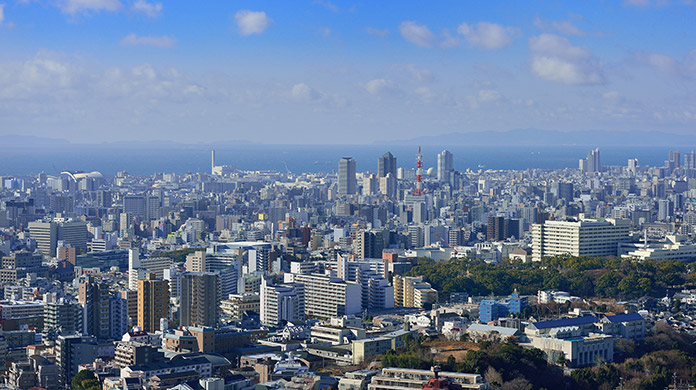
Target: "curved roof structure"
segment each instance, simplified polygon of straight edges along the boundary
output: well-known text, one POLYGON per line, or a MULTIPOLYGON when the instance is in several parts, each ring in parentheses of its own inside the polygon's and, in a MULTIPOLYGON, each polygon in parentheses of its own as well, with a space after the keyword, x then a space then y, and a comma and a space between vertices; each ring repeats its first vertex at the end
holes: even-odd
POLYGON ((103 173, 101 173, 97 171, 93 171, 88 173, 84 172, 77 172, 73 173, 68 171, 64 171, 60 173, 62 174, 60 175, 66 175, 70 177, 73 181, 77 181, 84 178, 102 179, 104 178, 102 174, 103 173))

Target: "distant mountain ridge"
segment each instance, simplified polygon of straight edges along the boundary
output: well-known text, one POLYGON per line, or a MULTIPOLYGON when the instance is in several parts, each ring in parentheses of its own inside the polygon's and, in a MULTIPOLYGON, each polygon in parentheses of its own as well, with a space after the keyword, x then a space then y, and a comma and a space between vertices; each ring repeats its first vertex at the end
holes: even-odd
POLYGON ((586 146, 590 147, 609 146, 682 146, 696 145, 696 135, 675 134, 656 131, 623 131, 589 130, 567 132, 529 128, 504 131, 487 131, 450 133, 437 136, 425 136, 404 140, 374 142, 378 144, 411 144, 440 146, 445 145, 503 146, 586 146))

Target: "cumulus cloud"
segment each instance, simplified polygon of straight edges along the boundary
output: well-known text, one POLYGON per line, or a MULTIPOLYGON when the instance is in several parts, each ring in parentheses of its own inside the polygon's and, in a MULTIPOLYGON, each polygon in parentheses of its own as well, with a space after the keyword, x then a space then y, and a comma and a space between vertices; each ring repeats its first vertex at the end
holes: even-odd
POLYGON ((365 29, 366 33, 384 38, 388 36, 389 34, 389 30, 387 29, 380 29, 373 27, 366 27, 365 29))
POLYGON ((403 21, 399 27, 399 31, 404 39, 418 46, 423 47, 431 47, 433 41, 435 37, 433 33, 424 25, 420 25, 415 22, 411 21, 403 21))
POLYGON ((300 83, 294 85, 291 90, 290 94, 293 99, 301 101, 305 101, 316 100, 322 96, 318 92, 306 84, 304 83, 300 83))
POLYGON ((661 73, 686 78, 692 77, 696 71, 696 49, 692 49, 682 60, 679 60, 667 55, 659 53, 655 53, 639 52, 634 55, 638 63, 647 65, 655 69, 661 73))
POLYGON ((2 24, 4 20, 4 8, 5 4, 3 3, 4 4, 0 4, 0 24, 2 24))
POLYGON ((399 89, 393 81, 381 78, 378 79, 370 80, 364 86, 368 93, 375 96, 382 95, 387 95, 397 93, 399 89))
POLYGON ((529 46, 532 53, 531 62, 532 72, 543 79, 566 84, 600 84, 605 82, 601 64, 587 49, 572 45, 566 38, 551 34, 543 34, 529 38, 529 46))
POLYGON ((457 30, 472 46, 480 47, 492 50, 501 49, 511 44, 518 33, 518 29, 511 27, 507 27, 497 24, 486 22, 478 22, 480 23, 470 25, 466 23, 462 23, 457 30))
POLYGON ((119 0, 62 0, 57 3, 57 5, 61 11, 67 14, 74 15, 79 13, 83 13, 103 11, 118 11, 123 6, 119 0))
POLYGON ((149 3, 145 0, 139 0, 134 3, 132 7, 133 11, 139 12, 144 14, 149 17, 152 18, 159 16, 163 8, 162 3, 149 3))
POLYGON ((149 36, 140 36, 140 37, 135 34, 129 34, 121 41, 121 45, 126 46, 138 46, 136 45, 149 46, 163 48, 168 48, 173 47, 176 42, 175 39, 168 36, 155 37, 149 36))
POLYGON ((235 19, 241 34, 245 36, 256 34, 263 34, 270 24, 271 20, 266 14, 265 12, 261 11, 240 10, 235 15, 235 19))

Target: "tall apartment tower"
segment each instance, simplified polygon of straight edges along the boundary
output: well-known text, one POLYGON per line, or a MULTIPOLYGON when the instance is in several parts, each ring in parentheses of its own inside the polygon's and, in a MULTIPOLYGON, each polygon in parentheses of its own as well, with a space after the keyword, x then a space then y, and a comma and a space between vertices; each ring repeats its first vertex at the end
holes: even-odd
POLYGON ((218 310, 220 299, 220 278, 218 273, 214 272, 186 272, 181 275, 181 326, 216 327, 218 319, 218 310))
POLYGON ((357 190, 356 167, 356 162, 350 157, 344 157, 339 161, 338 168, 338 193, 342 195, 350 195, 355 194, 357 190))
POLYGON ((379 178, 385 177, 391 173, 393 177, 396 177, 397 165, 396 157, 395 157, 389 152, 385 153, 385 154, 378 158, 378 168, 377 173, 379 178))
POLYGON ((684 158, 684 167, 688 169, 696 169, 696 151, 692 150, 691 152, 687 153, 685 153, 684 158))
POLYGON ((488 216, 487 221, 487 241, 505 241, 507 234, 507 230, 506 221, 504 216, 488 216))
POLYGON ((78 302, 84 306, 83 319, 83 333, 89 335, 95 336, 99 339, 106 339, 110 337, 110 293, 108 284, 99 282, 91 277, 84 282, 80 283, 78 293, 78 302))
POLYGON ((587 158, 580 160, 580 169, 584 172, 601 172, 601 167, 600 152, 598 148, 592 150, 588 153, 587 158))
POLYGON ((138 280, 138 289, 137 300, 138 304, 137 325, 142 328, 144 332, 153 332, 159 329, 161 318, 169 318, 169 286, 167 281, 155 279, 154 274, 148 274, 145 280, 138 280))
POLYGON ((443 150, 437 157, 437 175, 438 181, 443 182, 450 182, 451 173, 453 170, 453 154, 447 150, 443 150))

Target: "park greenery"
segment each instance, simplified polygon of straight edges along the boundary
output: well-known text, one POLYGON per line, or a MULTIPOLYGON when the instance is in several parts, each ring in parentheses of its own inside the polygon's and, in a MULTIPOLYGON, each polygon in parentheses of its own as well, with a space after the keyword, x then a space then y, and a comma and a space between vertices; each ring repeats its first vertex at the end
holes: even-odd
POLYGON ((671 260, 644 260, 610 257, 606 258, 590 257, 557 256, 546 258, 539 262, 522 262, 507 259, 496 265, 486 263, 478 259, 456 258, 441 262, 420 258, 417 264, 406 274, 410 276, 421 276, 446 298, 452 292, 465 292, 472 296, 493 294, 498 295, 508 295, 516 288, 520 294, 536 294, 538 290, 555 289, 565 291, 577 296, 627 299, 649 296, 655 297, 664 296, 668 288, 676 288, 696 284, 696 275, 693 271, 695 263, 688 263, 671 260))
POLYGON ((101 389, 100 383, 97 377, 92 371, 88 370, 81 370, 74 376, 71 382, 72 388, 74 390, 97 390, 101 389))
POLYGON ((478 373, 495 388, 504 390, 521 389, 576 389, 580 390, 621 388, 644 390, 661 390, 675 380, 696 383, 696 337, 675 330, 665 323, 658 323, 643 340, 636 341, 621 339, 616 342, 616 363, 598 362, 593 366, 574 370, 568 375, 564 375, 562 362, 549 363, 541 350, 534 348, 522 348, 514 338, 506 341, 482 341, 478 343, 467 343, 468 349, 464 358, 458 361, 452 356, 443 361, 436 360, 429 347, 423 343, 425 339, 422 335, 417 339, 405 335, 405 347, 389 351, 380 359, 383 367, 395 367, 427 369, 434 365, 440 365, 443 371, 471 373, 478 373))

